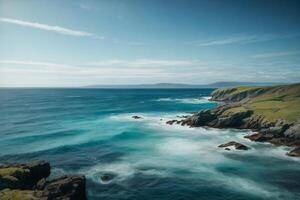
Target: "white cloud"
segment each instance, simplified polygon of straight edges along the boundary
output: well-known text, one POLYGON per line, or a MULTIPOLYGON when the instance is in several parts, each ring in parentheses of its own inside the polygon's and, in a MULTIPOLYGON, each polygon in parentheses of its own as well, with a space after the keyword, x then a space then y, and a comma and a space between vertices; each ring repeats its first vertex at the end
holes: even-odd
POLYGON ((194 41, 191 43, 197 46, 213 46, 222 45, 241 44, 247 44, 260 42, 264 42, 269 41, 282 39, 299 36, 298 34, 286 34, 278 35, 268 34, 265 34, 261 35, 239 35, 223 38, 210 40, 208 41, 203 41, 197 40, 199 41, 194 41))
POLYGON ((286 51, 282 52, 274 52, 268 53, 258 54, 251 56, 254 58, 271 58, 276 57, 289 56, 296 55, 300 54, 300 51, 286 51))
POLYGON ((6 18, 0 18, 0 22, 5 23, 13 24, 22 26, 27 27, 44 30, 47 31, 55 32, 61 34, 74 36, 81 37, 90 37, 98 39, 104 39, 104 38, 95 34, 87 32, 75 30, 70 29, 58 26, 54 26, 35 22, 30 22, 16 19, 6 18))

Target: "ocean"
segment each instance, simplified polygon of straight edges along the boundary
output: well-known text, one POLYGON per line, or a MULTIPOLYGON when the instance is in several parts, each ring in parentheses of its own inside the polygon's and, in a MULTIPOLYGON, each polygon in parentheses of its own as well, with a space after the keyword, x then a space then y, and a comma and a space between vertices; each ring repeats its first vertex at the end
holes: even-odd
POLYGON ((52 167, 52 176, 74 173, 84 174, 87 179, 87 190, 89 199, 120 199, 145 200, 152 199, 185 200, 214 199, 218 200, 247 199, 300 199, 300 160, 284 155, 290 147, 276 147, 270 144, 256 143, 243 138, 246 134, 250 134, 250 130, 200 128, 191 128, 179 125, 167 125, 166 121, 179 118, 184 115, 189 115, 193 112, 217 106, 218 103, 207 100, 213 89, 0 89, 0 163, 9 162, 24 162, 32 160, 46 160, 50 162, 52 167), (226 151, 216 146, 233 140, 242 143, 252 148, 247 151, 232 150, 226 151), (104 174, 109 174, 113 179, 105 183, 99 178, 104 174), (134 115, 142 117, 141 119, 132 119, 134 115))

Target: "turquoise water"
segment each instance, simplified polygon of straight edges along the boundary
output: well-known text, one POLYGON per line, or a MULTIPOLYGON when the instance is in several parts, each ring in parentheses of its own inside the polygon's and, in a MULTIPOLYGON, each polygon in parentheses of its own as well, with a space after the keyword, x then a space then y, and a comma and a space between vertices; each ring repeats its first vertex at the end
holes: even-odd
POLYGON ((269 144, 254 143, 243 138, 250 131, 228 129, 194 128, 183 127, 179 125, 165 125, 166 120, 177 118, 181 115, 188 115, 195 111, 216 106, 215 102, 209 102, 207 98, 212 90, 208 89, 176 90, 112 90, 90 89, 0 89, 0 162, 19 162, 40 159, 50 160, 52 167, 52 176, 60 175, 66 173, 81 173, 86 175, 89 199, 170 199, 174 200, 189 199, 300 199, 300 159, 285 156, 288 147, 274 147, 269 144), (232 140, 239 141, 251 147, 250 151, 226 151, 217 148, 218 145, 232 140), (108 173, 113 175, 113 180, 105 183, 100 181, 100 175, 108 173), (144 118, 139 120, 132 119, 133 114, 144 118))

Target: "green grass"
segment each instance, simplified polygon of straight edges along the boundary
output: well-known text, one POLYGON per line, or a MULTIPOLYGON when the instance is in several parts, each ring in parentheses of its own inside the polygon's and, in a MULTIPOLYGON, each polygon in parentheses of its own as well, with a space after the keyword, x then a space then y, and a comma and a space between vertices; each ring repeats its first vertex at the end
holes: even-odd
POLYGON ((246 108, 242 106, 237 106, 239 107, 236 107, 228 109, 226 111, 225 110, 223 114, 225 115, 229 115, 235 113, 247 111, 249 109, 246 109, 246 108))
POLYGON ((281 86, 263 87, 249 87, 245 86, 232 89, 224 88, 226 89, 219 89, 216 91, 228 91, 227 95, 232 96, 230 95, 235 95, 242 92, 248 91, 250 92, 259 89, 264 89, 263 93, 256 96, 257 97, 250 98, 243 102, 242 106, 238 106, 233 108, 231 108, 225 111, 224 114, 228 114, 248 110, 252 110, 254 114, 258 115, 262 115, 267 121, 273 122, 279 119, 282 119, 288 122, 292 122, 300 118, 300 83, 296 84, 286 85, 281 86))
POLYGON ((15 190, 5 189, 1 191, 0 192, 0 199, 3 200, 36 200, 39 199, 34 196, 34 191, 28 190, 15 190))
POLYGON ((23 170, 23 169, 16 167, 7 167, 3 168, 0 168, 0 176, 5 176, 12 175, 18 172, 22 172, 23 170))

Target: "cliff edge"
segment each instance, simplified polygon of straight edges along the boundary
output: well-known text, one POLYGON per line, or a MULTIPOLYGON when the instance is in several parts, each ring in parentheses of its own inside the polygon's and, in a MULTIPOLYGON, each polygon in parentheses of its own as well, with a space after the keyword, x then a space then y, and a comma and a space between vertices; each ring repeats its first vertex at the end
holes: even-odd
POLYGON ((217 128, 231 128, 250 129, 258 133, 245 137, 251 140, 261 142, 269 142, 276 145, 286 145, 296 147, 287 155, 294 156, 300 156, 300 83, 295 84, 264 87, 246 87, 246 86, 234 88, 223 88, 213 91, 211 100, 216 101, 225 102, 216 108, 206 110, 202 110, 185 119, 176 122, 184 125, 188 125, 194 127, 201 126, 205 126, 217 128))

